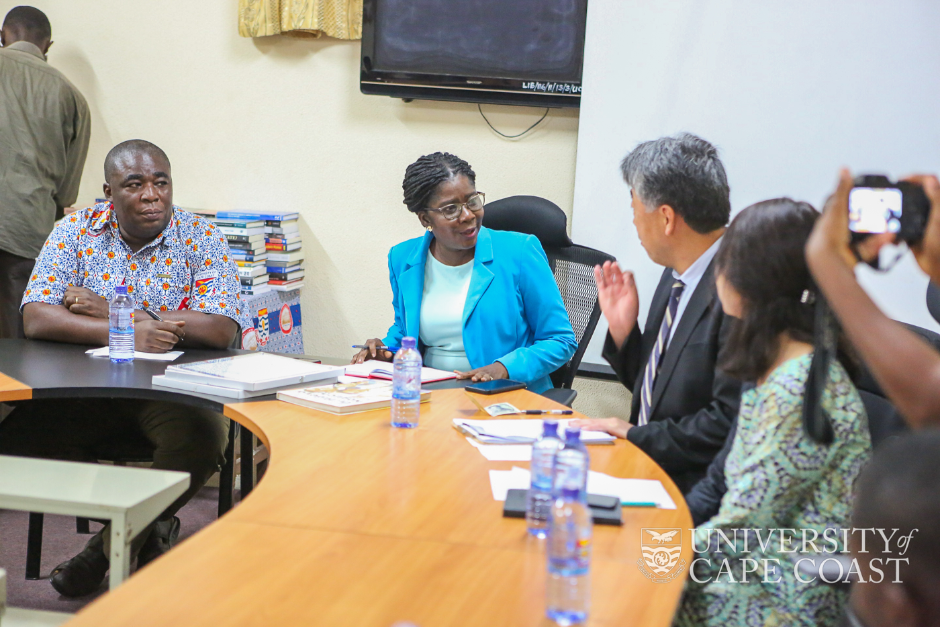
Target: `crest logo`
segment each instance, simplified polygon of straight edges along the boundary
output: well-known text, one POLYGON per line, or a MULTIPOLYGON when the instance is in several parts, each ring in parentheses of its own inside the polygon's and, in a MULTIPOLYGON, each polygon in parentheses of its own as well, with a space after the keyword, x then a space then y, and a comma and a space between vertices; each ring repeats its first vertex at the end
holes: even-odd
POLYGON ((680 559, 683 538, 682 529, 676 528, 641 528, 641 549, 642 557, 637 562, 638 568, 647 578, 656 583, 665 583, 673 580, 686 569, 686 561, 680 559))
POLYGON ((269 336, 269 326, 268 311, 266 307, 258 311, 258 324, 256 328, 258 343, 261 346, 265 346, 268 344, 269 336))

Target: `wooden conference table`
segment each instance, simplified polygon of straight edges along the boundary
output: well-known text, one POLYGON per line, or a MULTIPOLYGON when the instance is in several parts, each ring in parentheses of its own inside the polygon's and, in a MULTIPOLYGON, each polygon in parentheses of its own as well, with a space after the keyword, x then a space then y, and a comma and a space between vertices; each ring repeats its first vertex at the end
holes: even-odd
MULTIPOLYGON (((489 462, 450 425, 453 417, 476 415, 475 408, 461 389, 437 389, 422 410, 417 430, 391 429, 388 409, 340 417, 272 400, 223 403, 225 415, 249 428, 269 447, 270 465, 255 491, 232 511, 82 610, 67 624, 76 626, 175 625, 233 626, 356 625, 387 627, 401 620, 423 627, 443 625, 544 625, 545 556, 543 542, 527 536, 523 520, 502 518, 502 503, 493 500, 487 470, 513 468, 514 462, 489 462)), ((653 583, 638 569, 644 528, 683 528, 683 560, 692 561, 688 533, 692 523, 682 496, 664 472, 629 442, 619 441, 612 446, 590 446, 591 468, 614 476, 661 479, 679 509, 623 508, 624 527, 594 527, 591 577, 592 603, 589 625, 669 625, 687 573, 665 583, 653 583)), ((160 399, 204 406, 214 400, 150 387, 148 371, 162 371, 166 363, 136 361, 120 387, 114 373, 123 366, 83 355, 85 347, 4 339, 0 343, 0 401, 48 397, 117 395, 160 399)), ((552 408, 553 402, 524 390, 499 397, 521 408, 552 408)), ((205 356, 194 350, 180 360, 205 356)))

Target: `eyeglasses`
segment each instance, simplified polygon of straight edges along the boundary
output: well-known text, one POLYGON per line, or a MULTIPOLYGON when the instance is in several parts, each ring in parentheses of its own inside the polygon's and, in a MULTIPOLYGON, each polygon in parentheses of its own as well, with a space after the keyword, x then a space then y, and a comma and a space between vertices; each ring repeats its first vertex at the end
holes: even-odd
POLYGON ((464 207, 472 212, 477 213, 483 210, 485 203, 485 194, 482 192, 476 192, 464 203, 451 204, 438 208, 428 208, 425 210, 436 212, 449 221, 454 221, 462 214, 464 207))

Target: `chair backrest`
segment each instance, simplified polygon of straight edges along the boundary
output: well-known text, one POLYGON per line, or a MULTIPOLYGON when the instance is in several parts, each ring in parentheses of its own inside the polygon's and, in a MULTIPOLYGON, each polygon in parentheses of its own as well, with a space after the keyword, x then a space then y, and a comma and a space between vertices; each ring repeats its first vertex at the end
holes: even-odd
POLYGON ((936 321, 939 321, 939 286, 930 281, 929 281, 926 293, 926 304, 930 314, 936 321))
POLYGON ((518 232, 535 235, 540 241, 546 253, 576 337, 578 347, 569 362, 550 375, 555 387, 570 388, 601 314, 593 271, 595 265, 616 260, 613 256, 590 248, 574 244, 566 233, 567 220, 564 212, 552 202, 542 198, 531 196, 513 196, 486 204, 483 225, 492 229, 518 232))
POLYGON ((859 393, 866 411, 872 445, 874 448, 888 438, 910 430, 902 417, 891 403, 885 398, 864 390, 860 389, 859 393))
MULTIPOLYGON (((869 429, 873 447, 890 437, 908 431, 909 427, 899 412, 886 396, 880 386, 864 363, 860 363, 860 371, 854 382, 863 401, 869 422, 869 429)), ((936 332, 902 322, 912 332, 920 337, 937 352, 941 346, 941 339, 936 332)))
MULTIPOLYGON (((884 398, 886 397, 884 392, 869 370, 865 363, 860 362, 860 371, 854 382, 858 390, 868 392, 884 398)), ((938 333, 927 329, 906 323, 901 323, 910 331, 921 338, 936 351, 941 351, 941 338, 938 333)))

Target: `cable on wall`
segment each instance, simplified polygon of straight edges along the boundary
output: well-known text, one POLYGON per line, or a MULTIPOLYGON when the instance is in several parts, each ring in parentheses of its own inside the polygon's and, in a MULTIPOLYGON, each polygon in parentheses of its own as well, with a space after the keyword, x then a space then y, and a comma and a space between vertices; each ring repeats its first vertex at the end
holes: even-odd
POLYGON ((483 112, 480 104, 478 102, 478 109, 482 117, 489 127, 496 133, 502 137, 509 139, 514 139, 522 137, 537 127, 548 115, 550 108, 547 107, 542 117, 521 133, 514 135, 507 135, 495 128, 483 112))

